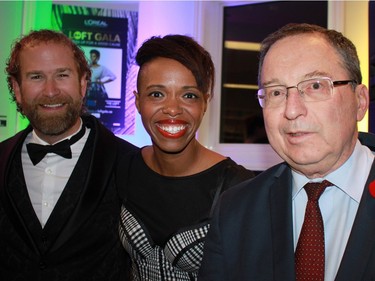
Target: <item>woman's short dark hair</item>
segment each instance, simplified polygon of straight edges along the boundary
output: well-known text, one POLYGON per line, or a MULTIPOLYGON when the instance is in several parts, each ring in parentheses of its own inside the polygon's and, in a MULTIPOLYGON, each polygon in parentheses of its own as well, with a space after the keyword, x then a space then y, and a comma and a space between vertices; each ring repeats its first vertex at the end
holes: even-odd
POLYGON ((195 78, 198 89, 204 93, 210 93, 210 99, 213 95, 213 92, 215 76, 214 64, 208 51, 207 51, 192 38, 188 36, 174 34, 176 35, 167 35, 163 37, 154 36, 145 41, 138 51, 136 57, 136 61, 140 68, 141 69, 144 64, 149 62, 154 59, 160 57, 176 60, 190 70, 195 78))

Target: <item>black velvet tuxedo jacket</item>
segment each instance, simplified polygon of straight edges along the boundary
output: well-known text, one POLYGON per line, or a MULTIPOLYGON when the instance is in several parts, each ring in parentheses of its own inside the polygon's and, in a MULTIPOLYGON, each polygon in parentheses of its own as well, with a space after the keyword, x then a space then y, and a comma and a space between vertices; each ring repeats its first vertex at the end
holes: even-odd
POLYGON ((116 137, 92 116, 82 117, 86 126, 91 128, 91 132, 79 159, 68 182, 44 228, 42 228, 31 204, 25 182, 21 160, 21 148, 25 138, 32 128, 28 128, 0 144, 0 280, 4 281, 15 280, 49 280, 79 281, 88 280, 127 280, 125 276, 127 271, 127 256, 119 241, 118 228, 120 209, 120 201, 115 183, 115 172, 118 156, 123 156, 128 152, 137 148, 129 143, 116 137))
MULTIPOLYGON (((200 270, 199 281, 289 281, 295 280, 292 210, 292 177, 291 170, 286 163, 281 163, 262 173, 252 180, 248 180, 225 192, 217 206, 205 244, 205 249, 203 263, 200 270)), ((335 281, 375 281, 375 198, 369 194, 369 184, 375 180, 375 165, 373 165, 365 187, 350 236, 337 276, 335 281)), ((366 139, 363 143, 375 147, 374 136, 360 135, 366 139)))

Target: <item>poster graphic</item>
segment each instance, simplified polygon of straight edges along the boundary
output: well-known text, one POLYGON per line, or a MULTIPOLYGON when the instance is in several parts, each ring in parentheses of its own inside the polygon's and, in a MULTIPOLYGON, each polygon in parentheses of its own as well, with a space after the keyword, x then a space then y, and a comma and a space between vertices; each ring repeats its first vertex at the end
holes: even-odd
POLYGON ((122 72, 126 73, 126 64, 122 57, 126 57, 127 35, 127 19, 77 15, 62 14, 62 31, 72 39, 76 44, 81 46, 84 51, 89 61, 92 72, 91 82, 89 82, 86 97, 86 105, 89 112, 99 118, 106 127, 111 129, 124 126, 124 110, 126 81, 122 79, 122 72), (118 86, 114 87, 107 88, 110 86, 118 86))
POLYGON ((55 21, 61 31, 74 41, 84 52, 89 63, 92 74, 91 79, 88 84, 86 96, 86 107, 89 113, 95 116, 109 129, 118 134, 134 134, 134 117, 135 113, 134 104, 134 98, 132 93, 135 83, 135 75, 130 73, 131 66, 134 60, 134 47, 136 43, 136 29, 134 30, 134 12, 130 15, 119 17, 117 14, 116 17, 102 16, 98 11, 109 11, 111 10, 88 8, 77 9, 77 7, 53 5, 55 21), (133 24, 128 24, 130 19, 133 24), (128 29, 133 27, 133 31, 128 29))

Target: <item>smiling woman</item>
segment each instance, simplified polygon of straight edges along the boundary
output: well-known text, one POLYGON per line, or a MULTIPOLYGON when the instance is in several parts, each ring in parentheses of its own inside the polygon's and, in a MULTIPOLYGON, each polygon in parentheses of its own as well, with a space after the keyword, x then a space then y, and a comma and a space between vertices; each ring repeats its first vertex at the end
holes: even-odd
POLYGON ((162 38, 153 36, 143 44, 137 54, 136 60, 140 67, 137 80, 136 105, 144 126, 151 138, 153 145, 142 148, 140 152, 133 155, 128 172, 128 178, 123 178, 124 182, 123 186, 124 200, 121 215, 120 233, 123 245, 132 258, 132 274, 135 280, 196 280, 203 253, 204 239, 209 227, 209 221, 215 201, 222 192, 235 184, 252 177, 253 173, 226 157, 210 150, 201 145, 195 137, 213 92, 214 76, 214 66, 209 53, 190 37, 179 35, 169 35, 162 38), (139 240, 140 235, 145 238, 139 240))
MULTIPOLYGON (((204 93, 197 88, 196 82, 192 72, 176 60, 167 58, 158 57, 150 62, 143 65, 139 74, 138 93, 135 93, 136 97, 136 106, 141 115, 143 123, 147 132, 149 133, 155 146, 154 153, 160 153, 158 150, 169 153, 177 153, 186 150, 197 149, 195 136, 207 107, 207 101, 210 95, 209 93, 204 93)), ((156 171, 160 172, 160 168, 150 161, 150 163, 156 171)), ((188 169, 184 169, 183 173, 190 173, 188 169)), ((195 168, 191 166, 188 168, 195 168)))

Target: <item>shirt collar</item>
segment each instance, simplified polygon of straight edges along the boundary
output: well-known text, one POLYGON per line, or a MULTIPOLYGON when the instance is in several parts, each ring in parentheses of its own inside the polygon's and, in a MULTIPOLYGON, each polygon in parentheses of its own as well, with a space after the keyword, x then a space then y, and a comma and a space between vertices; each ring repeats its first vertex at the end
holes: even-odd
MULTIPOLYGON (((320 178, 312 180, 319 182, 325 179, 329 181, 339 188, 354 200, 359 203, 371 168, 372 163, 374 160, 374 156, 370 150, 365 146, 364 146, 357 140, 353 153, 343 165, 336 170, 329 174, 324 178, 320 178)), ((293 198, 297 195, 306 183, 313 181, 304 176, 292 170, 293 182, 293 190, 292 194, 293 198)))

